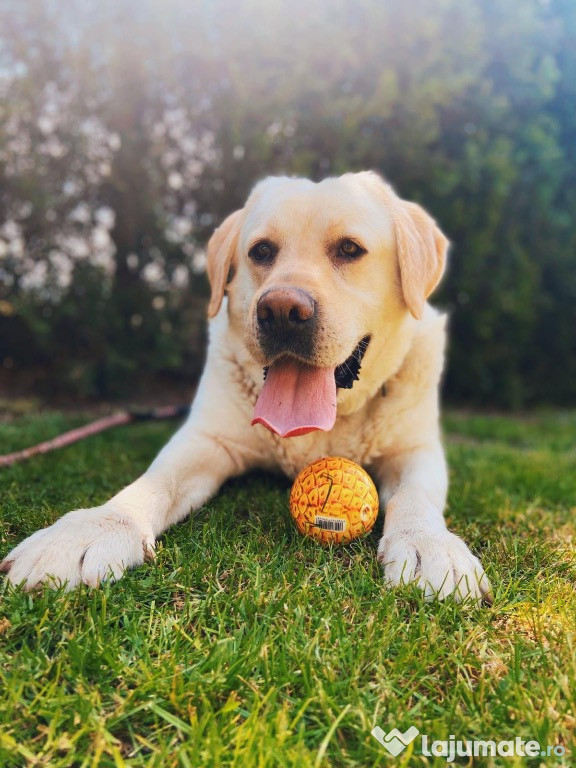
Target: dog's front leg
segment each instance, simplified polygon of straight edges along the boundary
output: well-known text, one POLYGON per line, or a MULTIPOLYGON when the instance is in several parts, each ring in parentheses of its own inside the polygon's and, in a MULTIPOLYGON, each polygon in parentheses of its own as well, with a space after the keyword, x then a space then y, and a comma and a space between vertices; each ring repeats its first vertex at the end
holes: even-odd
POLYGON ((442 599, 452 594, 457 600, 471 599, 490 601, 490 584, 479 561, 460 538, 447 529, 443 515, 447 490, 447 471, 442 447, 439 441, 434 444, 396 455, 375 465, 375 472, 380 482, 380 497, 385 509, 384 531, 378 547, 378 558, 384 568, 385 578, 389 585, 416 582, 430 598, 437 597, 442 599))
POLYGON ((146 473, 101 506, 73 511, 65 515, 52 525, 33 534, 17 546, 0 565, 0 570, 7 572, 10 581, 29 589, 45 581, 53 585, 66 584, 69 590, 81 582, 95 586, 108 577, 118 579, 127 568, 134 567, 154 557, 154 541, 165 529, 205 503, 228 477, 244 472, 250 464, 252 432, 247 419, 247 435, 227 434, 223 426, 228 418, 230 424, 244 423, 236 413, 226 413, 226 409, 234 408, 229 399, 219 401, 217 414, 211 413, 200 391, 191 416, 160 453, 146 473), (211 424, 218 422, 218 429, 211 431, 211 424))

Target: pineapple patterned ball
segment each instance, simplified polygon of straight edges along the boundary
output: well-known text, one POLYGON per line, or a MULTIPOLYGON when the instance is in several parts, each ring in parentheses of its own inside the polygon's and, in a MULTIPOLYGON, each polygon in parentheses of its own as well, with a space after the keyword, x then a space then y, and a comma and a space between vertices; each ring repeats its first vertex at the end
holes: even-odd
POLYGON ((313 538, 324 545, 346 543, 370 531, 376 521, 379 505, 377 491, 370 477, 360 466, 348 459, 336 457, 329 457, 317 460, 302 470, 295 480, 290 493, 290 510, 300 533, 313 538))

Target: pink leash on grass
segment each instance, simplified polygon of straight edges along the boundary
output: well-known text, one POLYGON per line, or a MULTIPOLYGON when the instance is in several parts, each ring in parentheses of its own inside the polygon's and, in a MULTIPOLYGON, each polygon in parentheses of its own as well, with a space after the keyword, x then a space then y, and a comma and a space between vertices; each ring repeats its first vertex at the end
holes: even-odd
POLYGON ((66 432, 52 439, 19 451, 0 456, 0 467, 7 466, 23 461, 36 455, 43 454, 66 446, 113 427, 138 421, 157 420, 184 417, 189 413, 189 405, 180 405, 178 406, 164 406, 148 410, 134 409, 125 410, 99 419, 80 427, 66 432))

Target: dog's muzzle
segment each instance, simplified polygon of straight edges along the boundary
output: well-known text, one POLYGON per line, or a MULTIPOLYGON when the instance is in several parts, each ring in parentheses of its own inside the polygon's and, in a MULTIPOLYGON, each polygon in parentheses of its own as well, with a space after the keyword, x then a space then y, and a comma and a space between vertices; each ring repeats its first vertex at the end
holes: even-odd
POLYGON ((259 344, 265 356, 272 360, 281 355, 291 354, 306 360, 313 357, 317 328, 317 317, 316 304, 312 296, 302 289, 295 287, 283 287, 267 289, 257 301, 256 312, 259 344))

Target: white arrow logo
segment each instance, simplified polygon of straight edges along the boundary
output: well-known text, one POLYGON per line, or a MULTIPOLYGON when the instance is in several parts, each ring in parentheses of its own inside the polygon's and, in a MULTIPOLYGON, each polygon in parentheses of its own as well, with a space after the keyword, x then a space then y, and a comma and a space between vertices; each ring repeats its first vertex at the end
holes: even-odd
POLYGON ((388 733, 384 732, 381 727, 377 726, 372 729, 371 733, 378 742, 383 746, 395 757, 418 736, 419 730, 413 726, 408 729, 405 733, 401 733, 398 729, 394 728, 388 733))

